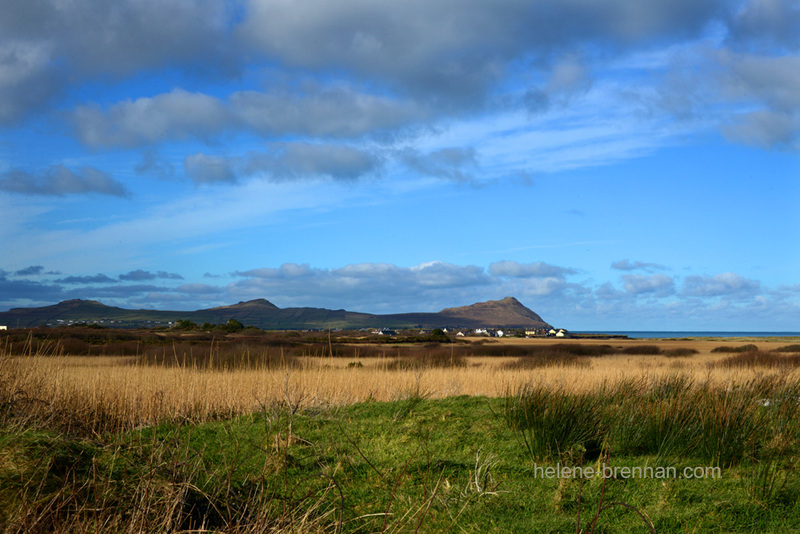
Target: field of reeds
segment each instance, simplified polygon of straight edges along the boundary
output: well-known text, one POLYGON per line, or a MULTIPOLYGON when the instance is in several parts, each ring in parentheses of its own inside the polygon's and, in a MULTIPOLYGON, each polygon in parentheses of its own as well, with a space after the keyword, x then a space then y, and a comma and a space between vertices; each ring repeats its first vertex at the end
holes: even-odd
POLYGON ((783 531, 800 520, 800 485, 795 472, 800 446, 800 348, 795 340, 621 340, 475 339, 459 343, 379 343, 295 333, 212 337, 86 331, 70 338, 37 331, 0 341, 0 532, 410 532, 512 532, 521 531, 590 532, 783 531), (721 478, 657 479, 541 477, 541 466, 585 466, 717 468, 721 478))

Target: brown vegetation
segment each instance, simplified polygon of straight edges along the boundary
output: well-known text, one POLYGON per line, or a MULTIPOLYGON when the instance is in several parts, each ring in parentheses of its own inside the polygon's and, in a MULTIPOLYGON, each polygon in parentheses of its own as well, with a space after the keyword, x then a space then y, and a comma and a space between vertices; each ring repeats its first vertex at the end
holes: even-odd
POLYGON ((800 367, 800 354, 784 354, 754 350, 737 354, 711 364, 713 367, 732 368, 793 368, 800 367))
POLYGON ((12 343, 1 344, 5 392, 19 392, 0 400, 8 413, 20 411, 58 420, 62 427, 85 433, 150 425, 163 420, 203 421, 247 413, 290 397, 302 398, 305 405, 340 405, 368 400, 394 400, 416 387, 432 398, 460 395, 502 396, 510 388, 532 381, 581 391, 631 378, 654 379, 679 372, 702 377, 725 384, 750 378, 757 373, 796 368, 800 356, 770 351, 787 345, 776 342, 758 342, 760 349, 756 353, 720 354, 712 350, 719 345, 709 341, 660 341, 646 345, 633 341, 566 340, 556 343, 547 339, 501 340, 496 342, 391 346, 310 341, 303 335, 284 333, 261 337, 230 336, 224 340, 189 338, 159 344, 139 342, 139 355, 82 357, 68 355, 54 343, 40 345, 40 352, 20 351, 27 356, 12 356, 12 343))

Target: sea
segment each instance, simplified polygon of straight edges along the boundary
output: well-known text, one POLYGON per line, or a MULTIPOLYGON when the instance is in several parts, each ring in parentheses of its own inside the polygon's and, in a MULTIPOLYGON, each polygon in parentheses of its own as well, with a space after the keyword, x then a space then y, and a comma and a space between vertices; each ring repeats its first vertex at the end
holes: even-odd
POLYGON ((633 339, 674 338, 701 337, 728 337, 732 338, 739 337, 800 337, 800 332, 756 332, 734 331, 574 331, 573 333, 580 334, 623 335, 633 339))

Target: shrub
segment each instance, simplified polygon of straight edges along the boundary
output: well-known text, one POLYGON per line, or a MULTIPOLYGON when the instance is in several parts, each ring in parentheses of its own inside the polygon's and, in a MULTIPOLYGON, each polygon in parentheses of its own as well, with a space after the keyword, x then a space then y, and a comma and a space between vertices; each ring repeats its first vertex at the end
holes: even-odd
POLYGON ((231 318, 227 322, 224 326, 225 331, 230 332, 237 332, 244 329, 244 325, 239 321, 235 319, 231 318))
POLYGON ((682 357, 694 355, 700 353, 695 349, 687 348, 682 347, 680 348, 669 349, 663 352, 663 355, 667 357, 682 357))
POLYGON ((433 342, 444 343, 450 343, 451 339, 447 335, 441 328, 434 328, 431 332, 426 338, 428 340, 433 342))
POLYGON ((189 320, 184 320, 182 319, 177 321, 173 325, 173 329, 178 330, 196 330, 199 326, 197 324, 189 320))
POLYGON ((758 347, 753 344, 748 344, 737 347, 727 346, 723 346, 717 347, 711 350, 712 353, 739 353, 744 352, 757 351, 758 347))
POLYGON ((620 351, 622 354, 633 355, 657 355, 661 353, 661 349, 655 345, 634 345, 632 346, 625 347, 620 351))
POLYGON ((726 368, 752 368, 756 367, 779 368, 791 368, 800 367, 800 354, 789 354, 785 355, 773 352, 755 351, 751 351, 731 356, 719 361, 708 364, 713 368, 717 367, 726 368))
POLYGON ((772 352, 783 352, 800 353, 800 344, 792 344, 794 345, 789 345, 782 347, 774 349, 773 350, 772 352))
POLYGON ((467 360, 461 353, 453 350, 441 349, 436 350, 425 350, 419 351, 411 355, 395 357, 386 364, 386 370, 403 370, 433 368, 458 368, 467 366, 467 360))

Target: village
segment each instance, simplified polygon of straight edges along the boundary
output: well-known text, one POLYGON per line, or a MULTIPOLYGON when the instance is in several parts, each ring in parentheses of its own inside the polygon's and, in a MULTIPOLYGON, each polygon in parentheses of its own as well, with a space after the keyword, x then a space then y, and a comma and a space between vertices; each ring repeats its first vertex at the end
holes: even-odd
MULTIPOLYGON (((497 328, 452 329, 454 328, 445 327, 440 329, 443 334, 450 336, 454 336, 458 338, 471 337, 494 337, 498 338, 509 337, 527 338, 546 337, 552 337, 563 338, 570 337, 569 332, 565 329, 546 328, 534 329, 509 329, 505 330, 497 328)), ((387 328, 380 329, 362 329, 362 331, 368 331, 371 335, 386 336, 394 336, 398 335, 398 331, 387 328)), ((420 329, 418 335, 428 335, 436 330, 420 329)))

